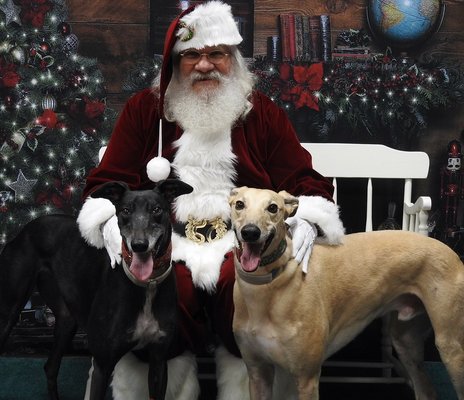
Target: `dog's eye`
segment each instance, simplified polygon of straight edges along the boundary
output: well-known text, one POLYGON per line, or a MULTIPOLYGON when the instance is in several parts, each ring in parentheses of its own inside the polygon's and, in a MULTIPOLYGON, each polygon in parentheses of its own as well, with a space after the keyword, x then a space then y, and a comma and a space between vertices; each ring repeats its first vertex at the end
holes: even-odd
POLYGON ((161 207, 156 207, 152 209, 152 214, 155 215, 159 215, 163 212, 162 211, 161 207))
POLYGON ((270 204, 267 209, 270 213, 274 214, 278 212, 278 206, 275 204, 270 204))
POLYGON ((130 211, 131 212, 129 208, 125 207, 123 209, 122 207, 121 213, 124 215, 130 215, 130 211))
POLYGON ((242 201, 236 201, 235 205, 235 209, 237 210, 241 210, 244 209, 245 205, 242 201))

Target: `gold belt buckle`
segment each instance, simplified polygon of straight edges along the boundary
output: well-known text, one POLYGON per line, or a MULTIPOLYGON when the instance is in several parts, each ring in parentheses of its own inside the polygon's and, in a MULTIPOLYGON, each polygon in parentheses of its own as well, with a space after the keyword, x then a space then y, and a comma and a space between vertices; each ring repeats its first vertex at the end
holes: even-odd
POLYGON ((207 242, 212 242, 220 239, 224 237, 227 232, 227 226, 223 219, 219 217, 217 217, 211 220, 203 219, 198 220, 193 218, 194 217, 189 217, 187 223, 185 227, 185 233, 187 238, 192 241, 199 244, 207 242), (208 225, 212 225, 207 229, 206 235, 196 230, 206 227, 208 225), (214 232, 215 234, 214 238, 213 236, 214 232))

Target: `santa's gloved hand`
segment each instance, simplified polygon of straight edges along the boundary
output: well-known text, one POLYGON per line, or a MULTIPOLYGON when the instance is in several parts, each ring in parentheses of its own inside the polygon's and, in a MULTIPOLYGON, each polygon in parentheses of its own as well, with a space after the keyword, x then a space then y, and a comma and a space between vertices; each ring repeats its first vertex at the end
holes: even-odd
POLYGON ((292 236, 293 248, 293 255, 298 264, 303 263, 302 266, 303 272, 306 273, 307 271, 309 260, 315 240, 317 236, 317 229, 315 225, 297 216, 286 218, 286 222, 289 227, 290 232, 292 236))
POLYGON ((116 215, 114 215, 103 225, 102 230, 104 245, 108 254, 110 258, 112 269, 117 264, 121 263, 122 243, 122 238, 120 232, 116 215))
POLYGON ((106 248, 111 261, 112 268, 117 263, 121 261, 121 250, 122 240, 117 222, 116 211, 115 207, 108 199, 102 198, 96 198, 88 197, 82 207, 77 220, 80 232, 82 236, 88 244, 97 248, 106 248))

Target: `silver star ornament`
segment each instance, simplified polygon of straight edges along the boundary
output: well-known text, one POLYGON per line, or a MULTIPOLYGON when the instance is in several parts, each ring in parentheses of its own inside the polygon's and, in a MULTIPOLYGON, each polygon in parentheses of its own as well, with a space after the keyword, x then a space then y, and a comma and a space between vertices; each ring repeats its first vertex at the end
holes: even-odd
POLYGON ((15 194, 15 202, 20 201, 31 196, 31 193, 33 188, 37 182, 37 179, 27 179, 23 173, 20 169, 16 181, 6 185, 13 190, 15 194))
POLYGON ((0 9, 5 15, 5 22, 7 26, 12 22, 16 22, 17 24, 21 25, 21 21, 19 15, 21 9, 22 8, 14 4, 13 0, 1 0, 0 3, 0 9))

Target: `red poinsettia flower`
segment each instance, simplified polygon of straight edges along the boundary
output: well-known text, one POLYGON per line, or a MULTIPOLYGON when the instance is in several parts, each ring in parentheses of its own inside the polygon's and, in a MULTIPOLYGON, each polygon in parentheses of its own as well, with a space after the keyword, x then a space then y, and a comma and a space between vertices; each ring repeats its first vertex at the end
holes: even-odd
POLYGON ((49 203, 54 205, 57 209, 63 209, 66 205, 70 203, 73 193, 72 185, 66 185, 59 179, 54 179, 54 184, 50 190, 39 193, 36 197, 36 203, 41 204, 45 204, 49 203))
POLYGON ((89 135, 95 135, 102 121, 103 114, 106 108, 106 104, 99 100, 89 98, 83 95, 83 98, 77 99, 69 105, 68 112, 71 117, 79 122, 82 131, 89 135))
POLYGON ((20 81, 21 77, 16 71, 17 66, 13 63, 6 62, 2 57, 0 60, 0 87, 11 88, 15 87, 20 81))
POLYGON ((101 116, 105 110, 106 106, 105 103, 102 102, 98 100, 93 100, 88 98, 84 98, 85 103, 85 107, 84 112, 86 117, 90 119, 92 119, 97 118, 101 116))
MULTIPOLYGON (((313 93, 321 89, 323 82, 323 67, 322 63, 315 63, 308 66, 302 65, 297 65, 293 66, 293 78, 296 84, 288 85, 282 92, 281 98, 285 101, 292 101, 297 109, 306 106, 319 112, 318 99, 313 93)), ((292 73, 291 69, 286 68, 284 69, 281 68, 280 73, 280 77, 287 76, 291 78, 292 73)), ((288 81, 288 78, 284 80, 288 81)))
POLYGON ((20 15, 21 21, 24 25, 30 25, 34 27, 39 28, 43 27, 46 14, 53 9, 53 4, 48 0, 20 0, 16 2, 20 5, 21 9, 20 15))

